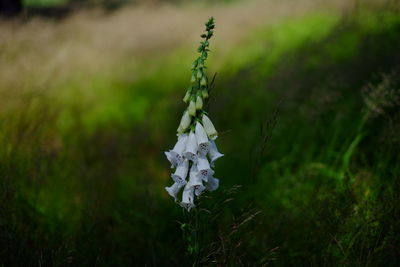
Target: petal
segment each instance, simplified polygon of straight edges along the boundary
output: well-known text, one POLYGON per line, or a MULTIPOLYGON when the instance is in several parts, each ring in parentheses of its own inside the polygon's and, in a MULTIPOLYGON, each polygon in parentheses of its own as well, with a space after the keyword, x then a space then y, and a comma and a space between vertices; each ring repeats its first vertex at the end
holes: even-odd
POLYGON ((195 133, 197 141, 198 147, 198 151, 199 151, 201 155, 206 155, 209 149, 210 145, 207 134, 206 133, 202 125, 198 122, 197 121, 195 129, 195 133))
POLYGON ((219 186, 219 179, 215 178, 211 176, 212 177, 209 177, 206 187, 206 188, 208 191, 212 191, 216 190, 219 186))
POLYGON ((185 151, 183 154, 185 158, 195 162, 197 161, 197 142, 195 134, 192 132, 190 132, 188 141, 186 147, 185 151))
POLYGON ((169 187, 165 187, 165 189, 171 197, 172 196, 175 200, 175 201, 179 200, 177 199, 177 195, 183 186, 183 185, 178 183, 174 183, 173 185, 169 187))
POLYGON ((194 202, 194 190, 193 188, 186 185, 183 191, 182 198, 182 202, 179 204, 187 210, 189 211, 193 208, 195 207, 194 202))
POLYGON ((211 161, 211 165, 213 166, 215 161, 225 155, 221 153, 217 150, 217 148, 215 142, 211 140, 210 143, 210 147, 208 155, 209 155, 211 161))
POLYGON ((188 172, 188 168, 189 164, 188 165, 188 160, 184 160, 181 164, 179 164, 175 171, 175 173, 171 175, 172 178, 175 182, 183 185, 187 183, 186 181, 186 177, 188 172))

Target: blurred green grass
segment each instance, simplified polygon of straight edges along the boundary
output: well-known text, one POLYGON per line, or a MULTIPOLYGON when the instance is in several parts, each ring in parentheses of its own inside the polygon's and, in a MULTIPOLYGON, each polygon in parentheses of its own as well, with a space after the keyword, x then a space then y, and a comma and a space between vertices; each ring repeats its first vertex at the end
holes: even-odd
MULTIPOLYGON (((395 10, 354 9, 348 14, 316 12, 302 17, 288 18, 256 29, 240 42, 226 47, 215 47, 215 58, 211 54, 210 72, 218 71, 216 86, 211 95, 210 113, 222 134, 217 141, 226 156, 216 166, 222 189, 205 197, 200 206, 214 211, 211 215, 203 214, 206 229, 202 240, 204 261, 211 265, 237 266, 240 260, 244 265, 257 266, 266 262, 281 266, 296 265, 395 266, 398 261, 399 235, 399 158, 400 144, 396 134, 400 123, 398 95, 399 74, 400 16, 395 10), (258 153, 264 137, 260 134, 260 124, 277 119, 277 125, 267 133, 272 134, 265 153, 258 153), (251 209, 262 211, 247 226, 231 232, 251 209), (228 189, 237 184, 244 185, 218 214, 216 204, 231 196, 228 189), (375 92, 394 92, 384 99, 375 92), (372 98, 373 105, 367 105, 366 98, 372 98)), ((174 143, 176 127, 184 106, 180 100, 189 80, 189 65, 195 55, 188 48, 178 48, 170 53, 154 56, 151 61, 134 64, 127 60, 90 76, 77 74, 56 84, 58 91, 22 94, 21 104, 2 110, 0 122, 1 199, 0 203, 0 262, 6 266, 21 265, 149 265, 188 266, 191 260, 186 254, 178 223, 187 219, 180 209, 162 189, 169 183, 169 167, 162 153, 174 143), (120 78, 131 72, 137 74, 134 81, 120 78)))

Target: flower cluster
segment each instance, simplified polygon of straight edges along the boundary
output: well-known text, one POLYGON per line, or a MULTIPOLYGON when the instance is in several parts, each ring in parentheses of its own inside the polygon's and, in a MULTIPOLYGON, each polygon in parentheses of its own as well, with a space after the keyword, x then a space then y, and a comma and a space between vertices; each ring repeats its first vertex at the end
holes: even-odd
POLYGON ((168 193, 179 203, 178 194, 182 190, 182 198, 179 204, 189 211, 195 206, 194 201, 204 190, 213 191, 217 189, 219 185, 219 180, 214 177, 214 162, 219 158, 223 156, 218 150, 214 141, 217 138, 218 134, 213 124, 203 109, 203 103, 207 100, 209 87, 204 64, 207 58, 209 50, 209 39, 213 36, 214 22, 212 17, 206 24, 206 33, 200 36, 206 40, 201 42, 198 51, 200 55, 194 62, 192 66, 192 71, 191 84, 186 93, 183 101, 190 104, 184 112, 177 130, 178 140, 173 149, 164 153, 171 164, 171 168, 176 168, 174 172, 171 176, 174 182, 172 186, 165 188, 168 193))

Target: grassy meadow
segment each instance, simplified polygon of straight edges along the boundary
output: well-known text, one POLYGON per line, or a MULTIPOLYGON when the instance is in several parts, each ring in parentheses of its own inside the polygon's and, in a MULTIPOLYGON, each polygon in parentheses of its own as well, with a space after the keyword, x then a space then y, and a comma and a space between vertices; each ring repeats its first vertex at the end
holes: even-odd
POLYGON ((127 5, 109 13, 97 8, 79 10, 59 20, 37 16, 0 21, 0 266, 368 266, 397 266, 400 258, 400 5, 395 1, 321 1, 315 0, 285 1, 239 1, 127 5), (220 189, 201 197, 197 210, 188 213, 175 203, 163 188, 171 184, 169 163, 163 153, 174 145, 177 127, 185 105, 182 100, 190 79, 190 69, 205 21, 211 16, 215 16, 216 26, 208 62, 208 75, 217 77, 210 95, 209 113, 219 131, 218 147, 225 156, 216 163, 216 175, 220 180, 220 189))

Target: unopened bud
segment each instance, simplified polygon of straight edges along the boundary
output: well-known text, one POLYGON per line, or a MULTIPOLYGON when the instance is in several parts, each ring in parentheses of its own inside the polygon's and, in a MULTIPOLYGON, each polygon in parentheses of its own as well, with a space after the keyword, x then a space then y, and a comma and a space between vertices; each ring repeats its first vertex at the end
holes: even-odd
POLYGON ((209 97, 208 90, 207 89, 203 89, 201 92, 203 98, 208 98, 209 97))
POLYGON ((191 100, 188 108, 188 112, 190 116, 195 116, 196 114, 196 106, 194 101, 192 100, 191 100))
POLYGON ((200 70, 198 70, 197 73, 197 79, 201 79, 203 75, 202 71, 200 70))
POLYGON ((189 99, 190 99, 191 93, 188 91, 187 91, 183 99, 183 102, 188 103, 189 99))
POLYGON ((200 84, 202 86, 206 86, 207 85, 207 81, 205 76, 204 75, 201 79, 200 84))
POLYGON ((196 108, 197 110, 201 110, 203 107, 203 101, 201 96, 197 96, 196 101, 196 108))

